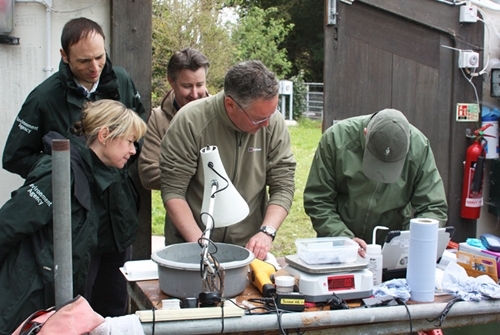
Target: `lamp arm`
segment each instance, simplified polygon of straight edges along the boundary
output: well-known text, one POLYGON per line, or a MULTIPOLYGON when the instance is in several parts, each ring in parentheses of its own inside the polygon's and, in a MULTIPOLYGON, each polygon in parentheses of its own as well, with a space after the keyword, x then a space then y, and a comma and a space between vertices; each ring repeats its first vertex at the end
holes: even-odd
POLYGON ((213 178, 211 186, 210 198, 208 212, 208 216, 205 230, 203 236, 204 237, 202 242, 203 246, 202 254, 203 264, 209 264, 208 255, 208 250, 209 242, 211 234, 211 230, 214 228, 214 221, 213 217, 215 202, 216 195, 218 187, 218 182, 213 178))

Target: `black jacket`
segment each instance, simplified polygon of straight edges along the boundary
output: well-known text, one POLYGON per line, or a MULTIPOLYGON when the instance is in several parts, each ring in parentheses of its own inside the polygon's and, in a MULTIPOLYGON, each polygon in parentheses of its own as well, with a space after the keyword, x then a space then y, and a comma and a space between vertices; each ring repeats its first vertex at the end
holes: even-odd
MULTIPOLYGON (((12 193, 12 197, 0 210, 0 334, 9 334, 27 317, 36 310, 55 305, 54 274, 52 179, 52 156, 43 154, 27 177, 24 185, 12 193)), ((83 294, 91 256, 101 251, 122 251, 133 242, 138 225, 137 210, 134 203, 136 195, 132 187, 123 185, 127 179, 123 178, 122 173, 126 173, 126 169, 120 170, 105 166, 80 138, 70 136, 71 150, 71 215, 73 254, 73 294, 83 294)), ((48 149, 53 138, 62 138, 60 134, 50 133, 43 139, 48 149)))
MULTIPOLYGON (((61 60, 58 71, 35 88, 28 96, 14 122, 13 126, 7 139, 3 154, 3 168, 25 178, 38 159, 40 154, 43 150, 42 143, 42 137, 50 131, 55 131, 61 134, 67 134, 68 130, 81 116, 81 108, 89 99, 78 87, 75 82, 69 66, 61 60)), ((123 68, 113 67, 108 57, 101 75, 96 92, 90 96, 90 100, 112 99, 120 101, 129 108, 133 109, 145 120, 145 111, 138 92, 131 78, 123 68)))

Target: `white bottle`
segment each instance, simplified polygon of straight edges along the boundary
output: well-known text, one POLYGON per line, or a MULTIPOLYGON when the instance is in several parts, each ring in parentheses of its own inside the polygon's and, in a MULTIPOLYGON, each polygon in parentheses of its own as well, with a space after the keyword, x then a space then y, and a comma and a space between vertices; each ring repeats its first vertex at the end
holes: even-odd
POLYGON ((367 245, 366 254, 366 258, 368 261, 368 268, 373 274, 373 287, 379 286, 382 282, 382 275, 383 257, 381 251, 381 246, 376 244, 367 245))
POLYGON ((376 233, 378 229, 388 230, 390 228, 383 226, 376 226, 373 230, 372 244, 367 245, 366 254, 365 258, 368 260, 368 268, 373 274, 373 287, 379 286, 382 282, 382 274, 383 260, 383 256, 381 252, 381 246, 376 243, 376 233))

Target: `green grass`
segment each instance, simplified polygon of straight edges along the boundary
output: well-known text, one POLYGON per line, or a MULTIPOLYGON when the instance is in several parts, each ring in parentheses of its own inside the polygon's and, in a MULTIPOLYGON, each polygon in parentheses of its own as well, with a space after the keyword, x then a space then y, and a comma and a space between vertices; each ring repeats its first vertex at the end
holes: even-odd
MULTIPOLYGON (((308 217, 304 212, 303 203, 303 193, 311 162, 319 140, 321 136, 321 122, 307 119, 301 119, 296 126, 289 126, 292 144, 292 149, 297 165, 295 177, 295 195, 291 211, 279 230, 273 245, 272 253, 278 257, 296 253, 295 244, 296 238, 308 238, 316 236, 308 217)), ((153 191, 152 206, 152 231, 153 235, 163 235, 163 229, 165 212, 159 191, 153 191)))

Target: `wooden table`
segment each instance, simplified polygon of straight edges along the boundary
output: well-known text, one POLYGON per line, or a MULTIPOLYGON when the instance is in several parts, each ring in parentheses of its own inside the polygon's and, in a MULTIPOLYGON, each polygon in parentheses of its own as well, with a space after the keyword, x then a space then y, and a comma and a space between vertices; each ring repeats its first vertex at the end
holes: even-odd
MULTIPOLYGON (((305 312, 286 313, 281 316, 281 325, 287 329, 293 334, 305 331, 309 334, 332 334, 332 328, 340 334, 359 334, 363 333, 378 334, 394 334, 409 333, 410 325, 408 311, 411 316, 412 332, 439 328, 450 328, 494 322, 500 322, 500 301, 458 302, 454 304, 442 325, 438 326, 428 321, 439 316, 445 308, 450 296, 438 296, 433 303, 422 304, 409 302, 407 308, 403 306, 367 308, 357 308, 360 302, 350 302, 351 309, 330 311, 327 306, 324 310, 316 308, 307 308, 305 312)), ((282 334, 278 331, 279 323, 276 313, 263 315, 246 315, 237 318, 190 320, 156 322, 154 334, 207 334, 216 333, 245 334, 282 334)), ((128 290, 131 299, 139 310, 161 309, 161 301, 168 298, 160 289, 158 279, 145 281, 129 282, 128 290)), ((262 297, 260 293, 250 282, 243 292, 235 299, 240 304, 245 300, 262 297)), ((153 334, 153 328, 152 324, 143 323, 145 335, 153 334)))
MULTIPOLYGON (((132 302, 136 306, 132 306, 130 312, 132 313, 138 310, 145 310, 154 308, 158 309, 162 309, 162 300, 170 298, 166 294, 161 291, 158 280, 149 280, 145 281, 128 282, 128 292, 132 302)), ((257 299, 262 298, 261 294, 250 282, 241 294, 235 298, 237 303, 241 305, 245 299, 247 301, 250 299, 257 299)), ((348 302, 350 307, 359 307, 361 302, 358 300, 348 302)), ((317 311, 322 309, 317 307, 316 307, 307 308, 308 311, 317 311)))

